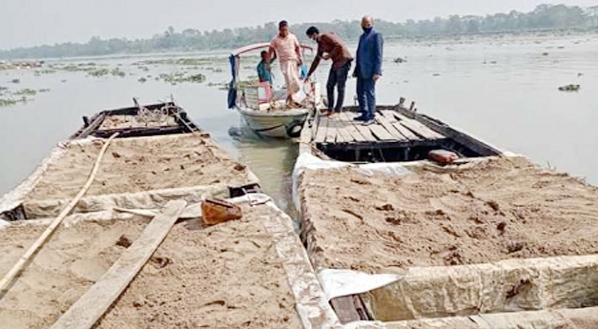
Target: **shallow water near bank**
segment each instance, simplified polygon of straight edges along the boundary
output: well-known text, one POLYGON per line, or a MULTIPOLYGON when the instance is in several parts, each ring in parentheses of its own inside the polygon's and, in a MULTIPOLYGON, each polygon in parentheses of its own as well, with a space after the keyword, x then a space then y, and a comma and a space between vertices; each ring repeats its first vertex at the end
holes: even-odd
MULTIPOLYGON (((598 34, 561 36, 546 35, 475 37, 429 41, 386 41, 384 75, 378 86, 378 103, 394 104, 402 96, 415 101, 419 112, 427 113, 501 148, 530 156, 537 163, 554 167, 598 185, 598 154, 592 152, 598 148, 598 131, 594 126, 598 119, 598 107, 594 98, 598 93, 598 34), (581 84, 579 92, 559 92, 558 87, 569 84, 581 84), (396 57, 407 59, 405 63, 394 63, 396 57)), ((224 149, 249 166, 260 177, 264 189, 285 210, 291 210, 291 171, 298 152, 297 145, 290 141, 261 139, 253 135, 232 138, 228 129, 242 125, 237 112, 226 109, 226 91, 220 87, 230 79, 226 53, 211 53, 80 59, 60 62, 78 63, 91 62, 111 70, 117 68, 126 73, 124 77, 117 75, 91 76, 86 72, 58 70, 35 75, 35 70, 0 71, 0 85, 14 91, 26 88, 51 90, 37 94, 28 102, 0 108, 0 193, 7 192, 23 180, 48 153, 55 144, 71 135, 82 123, 81 116, 90 115, 101 110, 131 106, 133 97, 138 97, 141 103, 150 103, 172 95, 202 129, 209 132, 224 149), (183 72, 187 75, 202 74, 207 77, 203 83, 169 83, 155 77, 183 72), (178 65, 170 61, 137 63, 155 58, 160 60, 174 58, 207 58, 196 65, 178 65)), ((252 57, 241 63, 243 76, 255 75, 256 58, 252 57)), ((355 80, 349 79, 346 106, 353 103, 355 80)), ((321 65, 317 78, 325 85, 328 66, 321 65)), ((281 74, 274 68, 275 83, 281 83, 281 74)))

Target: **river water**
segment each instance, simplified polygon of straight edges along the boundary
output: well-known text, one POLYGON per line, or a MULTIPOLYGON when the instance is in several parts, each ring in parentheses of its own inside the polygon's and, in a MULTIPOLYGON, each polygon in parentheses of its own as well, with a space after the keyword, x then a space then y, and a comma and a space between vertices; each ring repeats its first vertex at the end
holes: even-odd
MULTIPOLYGON (((500 148, 527 155, 540 165, 549 165, 598 185, 598 129, 594 128, 598 120, 598 34, 580 34, 576 35, 540 35, 473 37, 435 40, 387 41, 385 45, 384 75, 377 88, 378 103, 394 104, 402 97, 415 102, 419 111, 436 117, 500 148), (558 87, 567 84, 581 84, 580 92, 559 92, 558 87), (396 57, 407 59, 405 63, 394 63, 396 57)), ((14 91, 24 88, 51 90, 35 95, 32 101, 0 109, 0 193, 7 192, 28 176, 56 143, 66 138, 82 125, 81 115, 90 115, 101 110, 130 106, 135 96, 143 103, 150 103, 172 95, 202 129, 209 132, 224 149, 249 166, 261 179, 264 190, 274 198, 282 209, 291 210, 291 171, 298 153, 296 144, 286 141, 230 137, 228 130, 241 124, 239 114, 226 108, 226 92, 214 84, 227 82, 230 76, 225 52, 217 53, 156 55, 139 57, 88 58, 56 61, 78 63, 92 62, 110 69, 117 67, 127 73, 126 77, 111 76, 91 77, 84 72, 59 71, 55 73, 35 75, 33 70, 0 71, 0 85, 14 91), (133 63, 150 59, 162 60, 175 57, 209 57, 209 64, 190 67, 168 64, 149 64, 147 73, 133 63), (182 71, 193 73, 203 73, 208 77, 205 83, 182 83, 173 85, 154 79, 158 74, 182 71), (137 81, 142 76, 147 77, 147 83, 137 81), (20 80, 19 84, 10 83, 15 78, 20 80)), ((255 75, 256 56, 242 62, 243 75, 255 75)), ((355 80, 349 79, 346 105, 353 102, 355 80)), ((325 84, 328 66, 324 64, 320 67, 317 78, 325 84)), ((275 83, 280 83, 280 75, 275 67, 275 83)))

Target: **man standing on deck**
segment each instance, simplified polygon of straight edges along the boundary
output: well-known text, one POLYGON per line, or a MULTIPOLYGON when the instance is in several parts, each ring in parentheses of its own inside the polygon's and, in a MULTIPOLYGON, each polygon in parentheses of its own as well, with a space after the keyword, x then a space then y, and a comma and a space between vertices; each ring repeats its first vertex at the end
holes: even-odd
POLYGON ((318 66, 321 59, 327 60, 332 59, 332 66, 329 73, 327 84, 327 115, 340 112, 343 106, 345 93, 345 87, 351 65, 353 59, 349 50, 339 36, 332 32, 320 33, 317 27, 313 26, 308 29, 306 33, 309 38, 317 42, 318 46, 317 54, 307 75, 306 81, 314 73, 318 66), (334 91, 336 85, 338 93, 336 107, 334 101, 334 91))
POLYGON ((360 38, 357 52, 356 67, 353 76, 357 78, 357 93, 359 108, 361 115, 354 119, 358 121, 363 121, 365 125, 374 124, 376 109, 375 86, 382 74, 383 40, 382 35, 373 29, 373 18, 369 16, 363 17, 361 25, 364 32, 360 38))
POLYGON ((287 21, 282 20, 279 24, 279 34, 273 38, 270 45, 268 58, 272 58, 275 52, 278 54, 279 62, 282 73, 284 77, 287 90, 287 105, 290 107, 296 107, 293 97, 293 95, 300 91, 299 71, 299 67, 303 62, 300 44, 298 40, 294 34, 290 33, 287 21))

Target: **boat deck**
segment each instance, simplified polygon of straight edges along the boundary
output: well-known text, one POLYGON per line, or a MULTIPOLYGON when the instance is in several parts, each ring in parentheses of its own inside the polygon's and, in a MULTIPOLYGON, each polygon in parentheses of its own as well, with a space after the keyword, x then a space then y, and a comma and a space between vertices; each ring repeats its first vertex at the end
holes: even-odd
POLYGON ((429 128, 417 121, 409 118, 395 110, 391 109, 383 109, 376 112, 375 124, 366 126, 352 119, 357 115, 352 111, 345 111, 328 117, 320 116, 315 131, 315 138, 312 140, 317 143, 352 143, 357 144, 362 143, 395 142, 402 143, 418 142, 445 139, 445 136, 429 128))

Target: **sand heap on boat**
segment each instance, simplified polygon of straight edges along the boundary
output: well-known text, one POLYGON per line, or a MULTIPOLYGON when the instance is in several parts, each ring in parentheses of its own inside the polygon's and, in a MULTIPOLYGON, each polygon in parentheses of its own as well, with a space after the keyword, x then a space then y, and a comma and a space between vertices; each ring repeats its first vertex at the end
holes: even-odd
MULTIPOLYGON (((275 237, 265 228, 274 221, 284 227, 280 212, 266 205, 252 207, 244 205, 244 219, 200 229, 195 221, 176 224, 153 256, 113 306, 98 324, 96 328, 209 328, 219 327, 234 328, 302 328, 295 308, 295 299, 291 291, 283 262, 277 251, 275 237)), ((61 227, 44 247, 12 288, 0 301, 0 328, 48 328, 101 277, 128 247, 127 241, 135 241, 150 220, 138 218, 126 221, 84 221, 61 227)), ((6 272, 46 227, 25 220, 0 231, 0 273, 6 272)))
POLYGON ((317 267, 344 268, 373 272, 391 268, 404 268, 412 266, 436 266, 484 263, 514 258, 525 258, 598 254, 598 190, 577 179, 538 167, 525 158, 492 158, 448 169, 429 170, 422 166, 416 174, 397 176, 378 174, 368 177, 351 168, 320 171, 306 171, 302 179, 302 189, 305 193, 303 206, 308 222, 306 233, 314 243, 312 257, 317 267))

